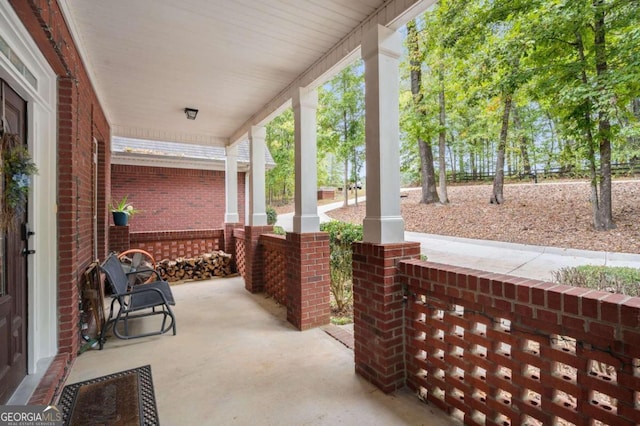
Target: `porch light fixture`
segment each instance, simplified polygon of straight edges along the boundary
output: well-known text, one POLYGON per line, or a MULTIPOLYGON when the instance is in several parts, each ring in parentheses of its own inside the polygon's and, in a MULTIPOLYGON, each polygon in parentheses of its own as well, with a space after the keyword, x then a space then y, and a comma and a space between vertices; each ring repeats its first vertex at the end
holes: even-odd
POLYGON ((198 109, 190 108, 185 108, 184 111, 186 115, 186 118, 190 120, 195 120, 198 113, 198 109))

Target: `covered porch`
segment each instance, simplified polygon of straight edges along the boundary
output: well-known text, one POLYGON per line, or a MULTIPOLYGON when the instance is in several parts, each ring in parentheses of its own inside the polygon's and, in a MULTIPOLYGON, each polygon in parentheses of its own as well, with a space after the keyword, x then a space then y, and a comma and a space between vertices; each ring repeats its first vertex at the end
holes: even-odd
POLYGON ((453 422, 438 409, 418 402, 414 393, 406 389, 388 396, 354 372, 353 351, 318 328, 299 333, 286 319, 286 310, 262 294, 247 294, 241 277, 180 284, 172 287, 177 303, 175 307, 179 327, 177 336, 166 335, 126 341, 110 338, 102 351, 90 350, 79 356, 73 366, 66 383, 73 383, 144 365, 151 365, 158 411, 162 424, 234 424, 323 425, 346 424, 389 425, 449 425, 453 422))

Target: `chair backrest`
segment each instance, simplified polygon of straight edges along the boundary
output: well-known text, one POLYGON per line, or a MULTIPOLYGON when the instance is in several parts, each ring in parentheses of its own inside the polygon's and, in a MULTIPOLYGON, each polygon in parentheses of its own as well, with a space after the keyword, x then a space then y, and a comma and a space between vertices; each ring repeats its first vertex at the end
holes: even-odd
POLYGON ((110 253, 101 266, 102 271, 104 272, 110 285, 114 295, 120 295, 126 293, 128 289, 128 279, 122 267, 120 262, 115 253, 110 253))

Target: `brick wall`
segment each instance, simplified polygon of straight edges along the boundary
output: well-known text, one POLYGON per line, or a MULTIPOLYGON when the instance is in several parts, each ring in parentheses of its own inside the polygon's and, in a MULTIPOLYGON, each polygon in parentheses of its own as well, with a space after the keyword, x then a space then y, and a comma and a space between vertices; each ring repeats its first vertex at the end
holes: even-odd
MULTIPOLYGON (((12 6, 58 77, 58 141, 57 150, 58 164, 57 179, 58 189, 58 248, 57 253, 59 294, 57 303, 59 323, 58 344, 60 353, 67 353, 74 358, 78 348, 78 281, 93 257, 93 172, 97 173, 103 185, 110 172, 105 169, 108 160, 110 129, 57 2, 46 0, 9 0, 12 6), (102 157, 97 171, 93 169, 93 138, 102 142, 102 157)), ((106 245, 107 224, 99 219, 98 244, 106 245)), ((104 187, 98 189, 99 211, 106 211, 104 187)))
POLYGON ((264 263, 263 248, 259 243, 261 235, 266 233, 270 233, 274 230, 271 224, 266 226, 245 226, 244 231, 244 272, 245 287, 249 292, 254 293, 262 292, 264 289, 264 263))
POLYGON ((238 271, 245 280, 245 288, 252 293, 263 292, 287 308, 287 320, 297 328, 301 330, 328 324, 330 319, 330 291, 329 238, 328 233, 310 233, 300 234, 288 233, 286 237, 270 234, 273 226, 257 227, 246 227, 242 229, 234 229, 233 235, 235 242, 236 262, 238 271))
POLYGON ((414 260, 400 262, 399 267, 406 298, 405 323, 407 383, 422 399, 439 407, 468 424, 566 424, 583 425, 600 424, 631 425, 640 423, 640 299, 620 295, 414 260))
MULTIPOLYGON (((111 198, 117 202, 126 195, 131 204, 142 212, 131 217, 129 223, 132 232, 213 229, 224 229, 225 199, 225 173, 221 171, 200 170, 119 165, 111 165, 111 198)), ((238 173, 238 212, 240 218, 244 218, 245 194, 244 173, 238 173)))

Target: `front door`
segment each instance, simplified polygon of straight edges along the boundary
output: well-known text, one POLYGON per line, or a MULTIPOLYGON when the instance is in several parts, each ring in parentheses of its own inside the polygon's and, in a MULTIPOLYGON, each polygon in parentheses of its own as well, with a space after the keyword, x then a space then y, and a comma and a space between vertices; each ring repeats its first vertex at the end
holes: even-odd
MULTIPOLYGON (((26 209, 25 213, 16 218, 16 224, 6 232, 0 231, 0 404, 5 404, 22 380, 26 375, 26 335, 27 331, 26 316, 27 272, 26 240, 29 234, 26 226, 27 222, 26 209)), ((21 141, 26 144, 26 129, 27 103, 4 82, 0 79, 0 118, 2 122, 1 131, 18 134, 21 141)), ((5 176, 0 175, 0 195, 4 195, 5 176)), ((5 198, 1 196, 0 203, 5 198)))

